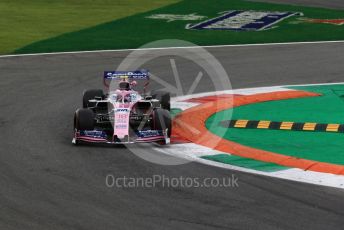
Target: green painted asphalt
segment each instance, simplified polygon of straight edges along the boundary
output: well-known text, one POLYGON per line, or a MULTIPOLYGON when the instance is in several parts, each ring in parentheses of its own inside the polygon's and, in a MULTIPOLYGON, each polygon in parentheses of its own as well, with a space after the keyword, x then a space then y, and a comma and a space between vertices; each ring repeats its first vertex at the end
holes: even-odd
POLYGON ((274 172, 288 169, 290 168, 282 166, 272 163, 268 163, 255 160, 227 154, 217 154, 219 155, 214 155, 202 156, 201 158, 205 159, 222 163, 228 164, 245 168, 252 169, 265 172, 274 172))
MULTIPOLYGON (((220 119, 223 111, 218 114, 215 114, 207 120, 206 125, 214 134, 219 134, 225 132, 224 138, 248 146, 256 148, 290 156, 323 162, 344 165, 344 133, 301 132, 274 130, 244 129, 234 129, 236 128, 227 129, 218 125, 212 125, 213 123, 217 124, 224 118, 220 119)), ((312 92, 321 93, 323 96, 317 97, 305 98, 266 102, 248 105, 234 108, 232 119, 262 120, 281 121, 305 122, 328 123, 340 123, 344 124, 344 85, 328 85, 326 86, 298 87, 294 87, 295 89, 304 90, 312 92)))
POLYGON ((171 117, 173 118, 178 114, 182 112, 182 109, 178 108, 171 108, 170 113, 171 117))

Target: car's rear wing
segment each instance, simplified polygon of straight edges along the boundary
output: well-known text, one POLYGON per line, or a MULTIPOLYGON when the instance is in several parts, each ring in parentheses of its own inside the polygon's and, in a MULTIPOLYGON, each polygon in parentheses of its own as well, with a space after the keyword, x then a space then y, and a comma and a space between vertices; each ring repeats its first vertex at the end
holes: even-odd
POLYGON ((137 80, 149 80, 149 72, 146 70, 137 70, 135 71, 105 71, 104 74, 104 79, 119 79, 123 77, 124 76, 130 78, 128 79, 137 80))
POLYGON ((108 89, 109 89, 111 81, 113 80, 117 81, 121 81, 123 79, 127 79, 130 81, 142 80, 146 81, 144 84, 144 92, 145 90, 145 89, 149 83, 149 71, 145 70, 137 70, 135 71, 104 71, 104 76, 103 80, 104 86, 108 89))

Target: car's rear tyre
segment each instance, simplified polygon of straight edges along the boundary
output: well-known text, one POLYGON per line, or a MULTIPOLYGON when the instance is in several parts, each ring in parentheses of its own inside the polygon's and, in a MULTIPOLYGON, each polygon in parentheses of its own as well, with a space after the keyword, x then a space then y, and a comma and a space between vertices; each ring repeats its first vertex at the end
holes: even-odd
POLYGON ((77 130, 94 130, 95 122, 94 117, 95 119, 95 115, 93 111, 89 109, 79 109, 75 112, 74 121, 74 128, 77 130))
POLYGON ((166 130, 167 128, 167 135, 170 139, 172 128, 172 123, 170 113, 169 111, 165 109, 158 108, 154 110, 153 115, 153 129, 158 130, 166 130))
POLYGON ((91 103, 88 101, 97 98, 95 97, 103 98, 104 96, 103 90, 99 89, 90 89, 92 90, 88 90, 84 91, 83 96, 83 108, 94 107, 95 105, 95 103, 91 103))
POLYGON ((155 99, 159 100, 161 105, 161 108, 166 110, 170 111, 170 94, 169 92, 161 91, 157 91, 151 96, 155 99))

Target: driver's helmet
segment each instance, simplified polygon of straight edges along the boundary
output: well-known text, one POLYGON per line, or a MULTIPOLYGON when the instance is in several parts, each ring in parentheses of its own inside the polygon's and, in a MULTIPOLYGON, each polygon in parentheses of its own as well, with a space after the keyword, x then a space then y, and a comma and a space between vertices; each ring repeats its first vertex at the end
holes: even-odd
POLYGON ((123 80, 119 83, 119 89, 122 90, 130 90, 130 83, 128 81, 128 76, 124 76, 120 78, 123 80))

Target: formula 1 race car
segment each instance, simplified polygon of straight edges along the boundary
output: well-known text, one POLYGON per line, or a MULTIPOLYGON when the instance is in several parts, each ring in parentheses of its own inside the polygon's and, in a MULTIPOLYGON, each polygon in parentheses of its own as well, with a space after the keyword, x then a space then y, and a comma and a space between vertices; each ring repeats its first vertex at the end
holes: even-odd
POLYGON ((149 83, 149 72, 144 70, 137 71, 105 71, 103 80, 107 93, 100 89, 86 90, 83 94, 83 108, 77 109, 74 116, 74 137, 72 142, 75 144, 88 143, 126 144, 140 142, 157 142, 161 144, 169 144, 171 133, 170 100, 170 94, 162 91, 158 91, 151 95, 146 95, 147 87, 149 83), (143 93, 134 90, 138 85, 138 81, 143 81, 143 93))

